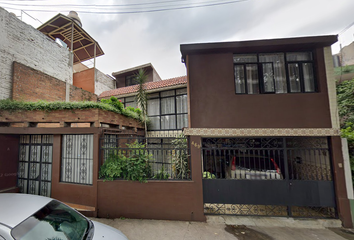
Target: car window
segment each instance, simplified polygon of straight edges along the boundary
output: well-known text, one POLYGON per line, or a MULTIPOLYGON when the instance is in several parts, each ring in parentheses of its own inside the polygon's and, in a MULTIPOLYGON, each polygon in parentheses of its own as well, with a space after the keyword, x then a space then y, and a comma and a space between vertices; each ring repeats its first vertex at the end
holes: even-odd
POLYGON ((76 211, 57 201, 53 200, 40 210, 33 215, 28 218, 23 222, 15 227, 11 232, 13 237, 17 240, 28 240, 32 239, 41 240, 83 240, 89 227, 89 222, 82 216, 76 212, 76 211))

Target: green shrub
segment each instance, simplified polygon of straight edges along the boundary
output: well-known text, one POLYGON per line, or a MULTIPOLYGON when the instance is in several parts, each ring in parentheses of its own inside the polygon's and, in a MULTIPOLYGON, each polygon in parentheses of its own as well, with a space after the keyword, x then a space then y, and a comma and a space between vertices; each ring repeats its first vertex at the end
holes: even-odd
POLYGON ((93 102, 89 101, 77 102, 59 102, 61 101, 53 102, 49 102, 41 100, 36 102, 28 102, 11 100, 7 99, 5 100, 0 100, 0 110, 15 111, 32 111, 36 110, 45 111, 49 112, 57 110, 72 110, 95 109, 100 109, 109 111, 124 115, 124 116, 132 118, 143 122, 143 118, 134 110, 125 109, 122 103, 117 100, 113 96, 113 99, 105 100, 107 99, 102 99, 101 102, 93 102))
POLYGON ((158 173, 154 175, 153 179, 163 180, 167 180, 169 177, 169 175, 166 171, 165 173, 164 167, 163 165, 160 171, 158 171, 158 173))
POLYGON ((106 180, 112 180, 121 178, 127 180, 143 182, 147 182, 147 180, 151 175, 151 167, 149 163, 152 159, 152 155, 147 153, 145 148, 145 144, 140 144, 137 140, 132 144, 126 144, 129 149, 128 151, 115 151, 110 154, 101 167, 99 174, 100 178, 104 178, 106 180))

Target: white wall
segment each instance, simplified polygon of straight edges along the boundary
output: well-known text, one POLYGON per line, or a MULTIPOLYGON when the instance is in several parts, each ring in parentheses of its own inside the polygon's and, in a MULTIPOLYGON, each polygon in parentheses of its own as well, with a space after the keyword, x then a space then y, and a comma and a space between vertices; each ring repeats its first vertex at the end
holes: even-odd
POLYGON ((66 49, 60 46, 52 40, 31 26, 23 22, 16 17, 0 7, 0 99, 11 98, 12 86, 12 64, 14 60, 63 81, 66 81, 71 84, 73 83, 73 79, 72 66, 70 62, 70 52, 66 49))
POLYGON ((116 88, 115 81, 115 80, 109 77, 100 71, 96 69, 96 76, 97 78, 95 84, 95 94, 99 96, 102 92, 114 89, 116 88))

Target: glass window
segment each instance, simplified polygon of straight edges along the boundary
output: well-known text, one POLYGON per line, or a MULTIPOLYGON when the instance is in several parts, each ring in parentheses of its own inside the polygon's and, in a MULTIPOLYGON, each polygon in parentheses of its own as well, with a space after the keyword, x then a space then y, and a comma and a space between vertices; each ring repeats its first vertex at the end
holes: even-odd
POLYGON ((299 65, 296 63, 292 63, 294 64, 288 64, 289 77, 290 87, 290 92, 301 92, 300 78, 299 65))
POLYGON ((128 86, 136 85, 139 84, 138 80, 137 80, 135 75, 128 75, 130 76, 126 76, 125 79, 125 84, 126 88, 128 86))
POLYGON ((186 113, 188 112, 187 105, 187 95, 183 95, 179 96, 176 96, 177 112, 178 113, 186 113))
POLYGON ((273 64, 271 63, 265 63, 263 64, 262 65, 263 73, 263 77, 264 91, 267 92, 275 92, 274 77, 273 68, 273 64))
POLYGON ((258 73, 258 69, 257 64, 247 64, 246 67, 247 85, 248 94, 258 94, 259 92, 259 88, 258 73))
POLYGON ((287 91, 286 73, 285 69, 285 65, 284 54, 282 53, 274 53, 270 54, 260 54, 259 57, 259 62, 270 63, 272 63, 273 81, 275 81, 275 88, 274 90, 274 86, 272 91, 278 93, 286 93, 287 91))
POLYGON ((176 129, 176 116, 174 115, 168 115, 164 116, 161 116, 161 129, 176 129))
POLYGON ((160 100, 158 99, 149 99, 147 102, 147 112, 148 116, 160 115, 160 100))
POLYGON ((167 98, 162 98, 161 101, 161 112, 162 116, 164 114, 171 114, 175 113, 175 99, 174 97, 171 97, 167 98))
POLYGON ((187 114, 183 114, 181 115, 177 115, 177 127, 178 129, 182 129, 184 127, 188 127, 188 116, 187 114))
POLYGON ((183 88, 181 89, 176 89, 176 95, 187 94, 187 88, 183 88))
POLYGON ((242 65, 236 65, 234 66, 235 72, 234 70, 235 78, 236 93, 246 93, 245 84, 244 66, 242 65))
POLYGON ((234 63, 256 63, 257 61, 257 55, 255 54, 235 54, 233 58, 234 59, 234 63))
POLYGON ((174 96, 175 95, 175 91, 173 90, 169 90, 171 91, 165 91, 160 93, 161 95, 161 97, 174 96))
POLYGON ((187 102, 186 88, 179 89, 161 92, 153 93, 153 95, 150 95, 147 106, 147 110, 149 118, 151 122, 149 126, 149 130, 175 130, 180 129, 188 126, 188 122, 187 113, 188 113, 187 102), (151 96, 155 96, 152 100, 151 96))
POLYGON ((304 84, 305 92, 315 92, 315 87, 314 76, 313 67, 312 63, 303 63, 302 66, 303 72, 304 84))
POLYGON ((290 53, 286 53, 286 57, 287 61, 311 61, 312 59, 312 53, 310 52, 294 52, 290 53))
POLYGON ((233 58, 234 62, 234 76, 236 91, 239 94, 277 93, 298 92, 316 92, 316 83, 314 71, 314 66, 312 52, 292 52, 288 53, 271 53, 249 54, 234 54, 233 58))
POLYGON ((159 130, 160 128, 160 117, 158 116, 156 117, 149 117, 150 121, 149 129, 152 130, 159 130))

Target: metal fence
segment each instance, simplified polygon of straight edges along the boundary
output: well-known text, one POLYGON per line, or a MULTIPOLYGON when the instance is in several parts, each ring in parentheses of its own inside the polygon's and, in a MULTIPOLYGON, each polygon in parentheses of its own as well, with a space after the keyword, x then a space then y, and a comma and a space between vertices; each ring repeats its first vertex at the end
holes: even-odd
POLYGON ((231 139, 221 138, 205 138, 203 141, 203 177, 211 179, 238 179, 279 180, 289 179, 296 180, 325 180, 330 181, 332 180, 330 159, 327 138, 235 138, 231 139))
POLYGON ((126 158, 138 154, 142 155, 148 159, 149 168, 150 168, 148 179, 163 180, 191 180, 190 161, 189 142, 186 137, 152 137, 130 136, 115 134, 105 134, 100 140, 100 171, 107 160, 118 155, 124 156, 126 158))

